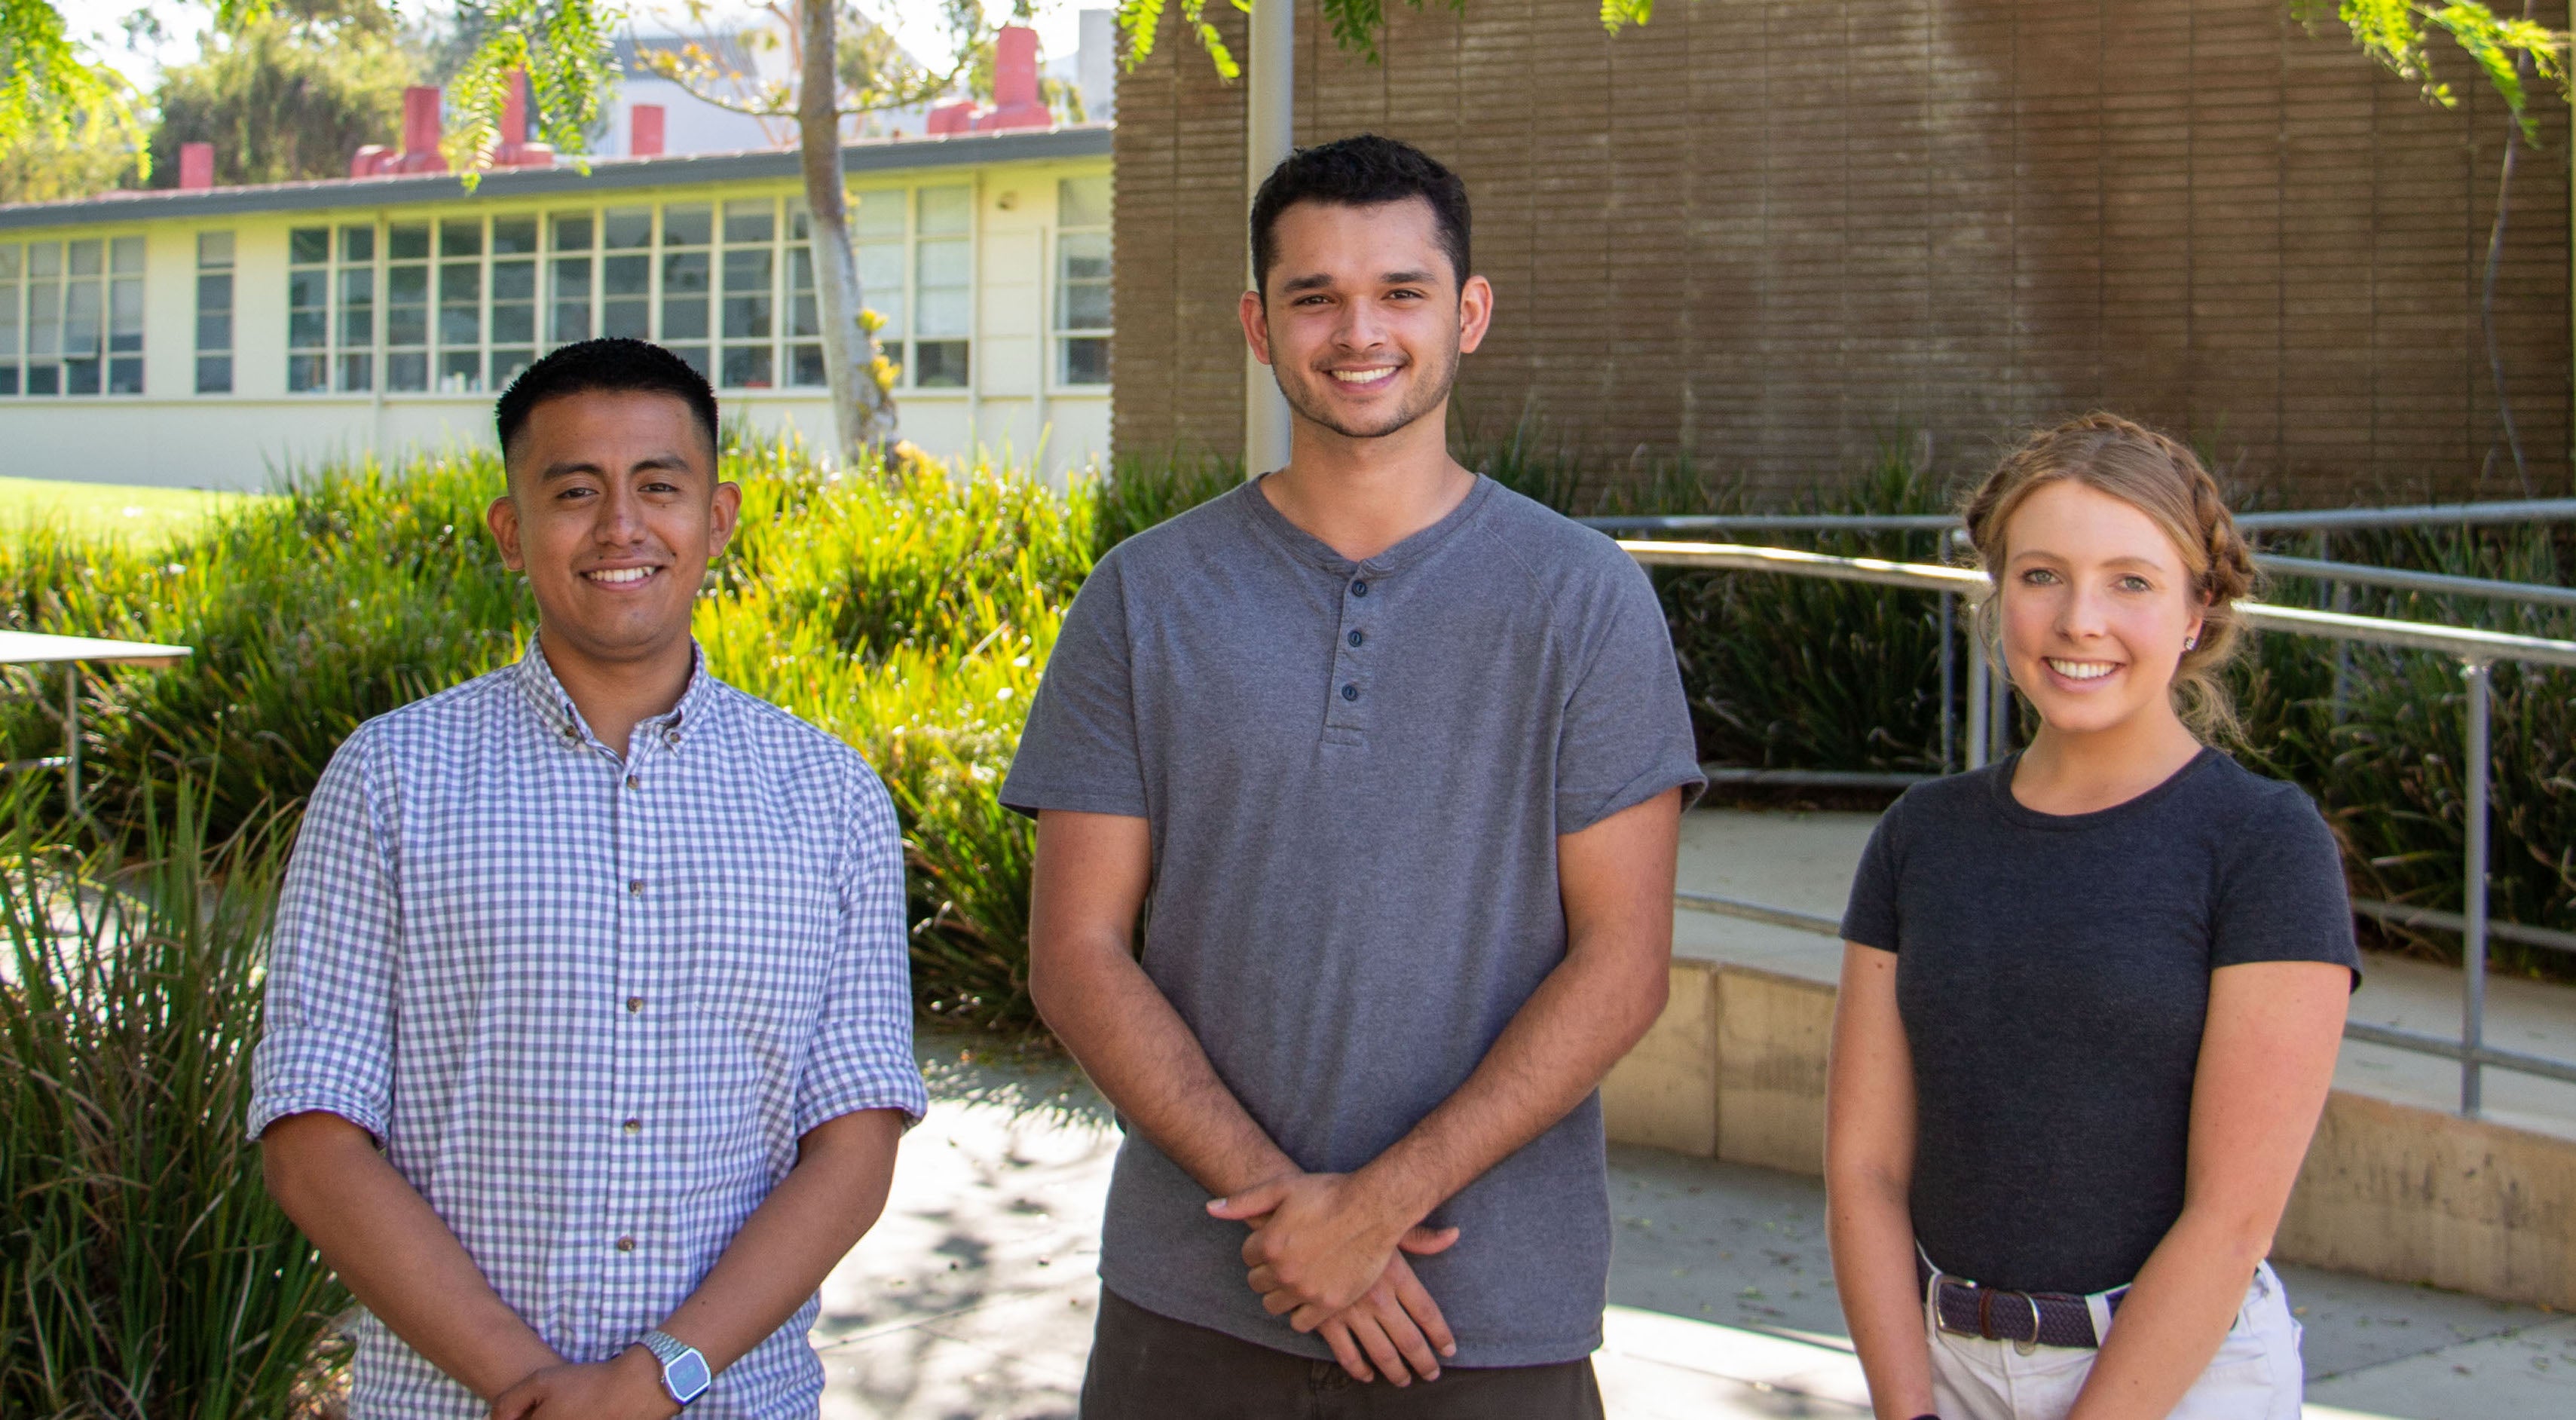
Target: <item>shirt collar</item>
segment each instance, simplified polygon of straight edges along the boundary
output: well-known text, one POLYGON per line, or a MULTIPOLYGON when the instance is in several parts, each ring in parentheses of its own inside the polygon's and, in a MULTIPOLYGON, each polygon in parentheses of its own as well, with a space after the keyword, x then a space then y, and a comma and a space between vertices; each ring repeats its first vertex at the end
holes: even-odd
MULTIPOLYGON (((531 635, 514 673, 523 695, 549 731, 578 743, 593 741, 590 729, 548 663, 537 636, 531 635)), ((712 721, 717 699, 702 647, 691 638, 692 669, 686 689, 671 710, 638 723, 637 731, 658 734, 676 751, 688 737, 705 729, 712 721)))

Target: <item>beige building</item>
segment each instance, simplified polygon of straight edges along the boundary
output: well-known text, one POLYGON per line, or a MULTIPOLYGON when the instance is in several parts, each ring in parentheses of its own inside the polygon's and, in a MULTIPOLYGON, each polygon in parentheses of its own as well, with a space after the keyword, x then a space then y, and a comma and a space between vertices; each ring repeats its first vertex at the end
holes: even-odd
MULTIPOLYGON (((451 175, 382 177, 234 189, 166 190, 0 210, 0 474, 207 487, 258 487, 293 466, 346 453, 489 443, 494 392, 547 348, 596 334, 634 335, 671 346, 715 381, 727 420, 829 437, 829 415, 794 151, 601 161, 586 176, 567 167, 492 172, 470 193, 451 175)), ((1111 131, 1102 124, 996 134, 859 143, 844 152, 866 303, 887 319, 878 337, 902 368, 899 434, 940 455, 987 450, 1039 457, 1055 477, 1107 454, 1111 131)))

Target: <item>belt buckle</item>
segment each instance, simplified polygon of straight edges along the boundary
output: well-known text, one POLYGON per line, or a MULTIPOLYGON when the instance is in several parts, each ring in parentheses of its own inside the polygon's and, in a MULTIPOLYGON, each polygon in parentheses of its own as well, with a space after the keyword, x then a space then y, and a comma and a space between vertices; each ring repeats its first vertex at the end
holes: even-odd
MULTIPOLYGON (((1983 1287, 1973 1281, 1943 1278, 1959 1282, 1977 1295, 1978 1328, 1975 1334, 1986 1340, 1997 1341, 2009 1339, 1995 1334, 1991 1316, 1992 1301, 1998 1290, 1983 1287)), ((2019 1296, 2030 1311, 2031 1333, 2030 1339, 2009 1338, 2018 1354, 2025 1357, 2035 1354, 2043 1328, 2042 1314, 2035 1296, 2028 1293, 2005 1292, 2006 1296, 2019 1296)))

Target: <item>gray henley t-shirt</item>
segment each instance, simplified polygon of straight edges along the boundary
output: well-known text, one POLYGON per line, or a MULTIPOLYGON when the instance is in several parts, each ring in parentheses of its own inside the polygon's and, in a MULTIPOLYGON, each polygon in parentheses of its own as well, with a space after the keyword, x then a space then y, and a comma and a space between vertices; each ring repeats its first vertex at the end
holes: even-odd
MULTIPOLYGON (((1566 950, 1555 840, 1668 790, 1702 782, 1667 626, 1647 577, 1613 542, 1483 478, 1449 516, 1374 558, 1354 564, 1290 523, 1252 483, 1120 544, 1100 561, 1067 615, 1001 796, 1007 805, 1147 818, 1155 867, 1142 962, 1248 1112, 1303 1169, 1346 1173, 1369 1163, 1460 1087, 1566 950)), ((1411 1261, 1454 1329, 1462 1367, 1570 1362, 1598 1347, 1611 1238, 1598 1096, 1457 1194, 1428 1220, 1463 1230, 1448 1252, 1411 1261)), ((1324 1342, 1267 1313, 1244 1281, 1244 1225, 1207 1217, 1208 1190, 1132 1131, 1119 1154, 1105 1216, 1101 1272, 1107 1288, 1145 1309, 1299 1355, 1329 1360, 1324 1342)))

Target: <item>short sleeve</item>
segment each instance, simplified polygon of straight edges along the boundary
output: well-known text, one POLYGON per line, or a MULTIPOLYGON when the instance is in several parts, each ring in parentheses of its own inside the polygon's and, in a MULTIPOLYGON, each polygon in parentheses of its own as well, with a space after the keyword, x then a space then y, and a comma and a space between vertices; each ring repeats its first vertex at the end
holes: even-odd
POLYGON ((2226 846, 2220 866, 2210 934, 2211 969, 2254 962, 2313 961, 2345 965, 2359 980, 2360 962, 2339 847, 2315 805, 2295 786, 2275 783, 2258 809, 2241 821, 2226 846))
POLYGON ((888 794, 874 774, 861 769, 855 796, 861 804, 840 882, 837 940, 822 1005, 796 1089, 794 1130, 800 1136, 831 1120, 861 1110, 897 1108, 914 1124, 927 1112, 926 1090, 913 1047, 904 865, 898 823, 888 794))
POLYGON ((381 1144, 386 1138, 392 1098, 394 983, 400 946, 391 785, 377 782, 373 735, 362 725, 335 753, 308 802, 276 906, 263 998, 263 1033, 253 1057, 253 1087, 246 1128, 255 1139, 276 1119, 309 1111, 334 1113, 365 1129, 381 1144))
POLYGON ((1047 662, 1000 797, 1004 806, 1032 815, 1048 809, 1142 817, 1148 816, 1131 685, 1131 660, 1124 594, 1114 550, 1095 567, 1069 609, 1047 662))
POLYGON ((1876 822, 1855 872, 1839 933, 1844 941, 1893 953, 1899 950, 1897 839, 1903 802, 1902 798, 1876 822))
POLYGON ((1621 554, 1586 625, 1566 629, 1579 644, 1590 648, 1567 702, 1556 757, 1556 832, 1573 834, 1677 786, 1685 790, 1685 808, 1703 786, 1686 699, 1663 611, 1646 572, 1621 554))

